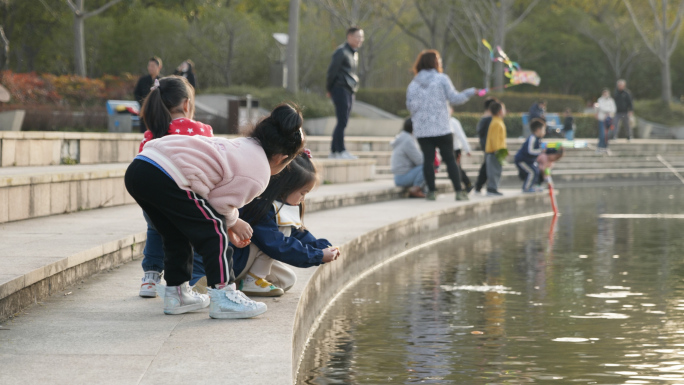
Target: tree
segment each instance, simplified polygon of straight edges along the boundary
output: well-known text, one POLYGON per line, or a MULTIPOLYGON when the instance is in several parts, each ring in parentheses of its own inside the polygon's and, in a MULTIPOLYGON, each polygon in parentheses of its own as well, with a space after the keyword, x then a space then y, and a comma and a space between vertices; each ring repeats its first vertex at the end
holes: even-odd
MULTIPOLYGON (((645 25, 640 20, 643 13, 637 14, 630 0, 623 0, 630 14, 632 21, 643 39, 646 46, 658 59, 661 65, 661 78, 662 82, 661 95, 662 100, 669 103, 672 99, 672 85, 670 65, 670 59, 677 45, 682 24, 682 17, 684 14, 684 0, 679 0, 675 13, 669 11, 671 0, 648 0, 650 12, 653 18, 653 25, 645 25), (656 4, 660 1, 660 7, 656 4)), ((644 10, 639 10, 642 12, 649 12, 644 10)))
POLYGON ((2 40, 4 48, 3 49, 3 56, 4 58, 1 69, 5 70, 9 69, 9 59, 10 43, 5 34, 4 30, 2 26, 0 26, 0 39, 2 40))
MULTIPOLYGON (((494 45, 499 46, 505 49, 505 43, 506 35, 524 20, 535 6, 539 3, 539 0, 532 0, 520 15, 513 20, 509 21, 513 13, 513 7, 516 0, 483 0, 488 8, 491 22, 494 32, 494 45)), ((504 86, 504 68, 502 62, 496 62, 494 72, 495 88, 501 88, 504 86)), ((471 3, 478 3, 476 2, 468 2, 471 3)))
POLYGON ((455 14, 454 9, 447 0, 412 0, 413 10, 417 15, 407 11, 404 4, 395 10, 385 7, 387 17, 391 20, 408 36, 414 39, 420 43, 427 49, 435 49, 439 51, 442 57, 443 67, 447 67, 453 52, 450 48, 453 42, 449 27, 452 23, 455 14), (427 28, 427 36, 426 36, 421 27, 427 28), (402 18, 402 14, 407 16, 402 18))
POLYGON ((577 30, 583 35, 589 38, 597 44, 605 55, 615 76, 615 80, 628 77, 631 72, 636 61, 643 52, 643 44, 640 37, 636 36, 636 32, 630 19, 624 8, 620 7, 621 2, 616 2, 612 0, 593 1, 585 7, 578 7, 581 14, 577 16, 581 20, 577 25, 577 30))
POLYGON ((94 11, 85 12, 84 7, 84 0, 74 0, 75 4, 72 0, 66 0, 73 13, 74 17, 73 32, 74 30, 74 53, 75 75, 86 77, 85 37, 84 26, 84 21, 89 18, 98 15, 122 0, 111 0, 107 3, 94 11))
MULTIPOLYGON (((360 61, 358 71, 361 87, 366 86, 374 71, 374 63, 381 52, 396 40, 389 37, 393 34, 395 23, 387 18, 383 13, 391 6, 380 2, 367 2, 359 0, 344 1, 328 0, 316 0, 316 3, 331 15, 335 25, 344 30, 352 26, 356 26, 364 30, 365 40, 359 51, 360 61)), ((338 32, 336 28, 333 33, 338 32)))
POLYGON ((489 20, 483 17, 486 13, 486 5, 482 2, 470 2, 467 0, 459 0, 461 15, 455 19, 449 24, 449 28, 453 36, 464 54, 469 58, 475 61, 484 74, 483 83, 484 88, 490 88, 493 63, 489 50, 480 42, 484 39, 492 41, 492 29, 489 24, 489 20))
POLYGON ((298 69, 298 40, 299 36, 298 32, 299 26, 299 16, 300 0, 290 0, 288 28, 288 40, 286 57, 287 63, 287 90, 294 93, 298 92, 299 88, 298 69))

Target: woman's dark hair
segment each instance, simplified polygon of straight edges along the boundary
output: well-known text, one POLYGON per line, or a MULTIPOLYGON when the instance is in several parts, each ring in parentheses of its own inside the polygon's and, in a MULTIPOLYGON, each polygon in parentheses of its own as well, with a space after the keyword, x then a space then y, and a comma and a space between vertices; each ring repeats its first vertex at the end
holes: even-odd
POLYGON ((304 136, 302 128, 303 120, 301 112, 296 106, 294 107, 286 103, 279 105, 272 111, 270 115, 259 122, 248 136, 257 139, 264 150, 269 160, 276 154, 288 155, 287 161, 294 159, 302 151, 304 144, 304 136))
POLYGON ((159 82, 159 86, 150 92, 143 102, 140 115, 146 126, 152 133, 154 138, 160 138, 166 135, 171 121, 171 113, 178 112, 182 113, 182 104, 186 98, 190 101, 190 117, 194 116, 194 89, 184 77, 174 76, 163 77, 159 82))
POLYGON ((439 73, 443 72, 440 62, 440 55, 438 51, 430 49, 422 51, 418 56, 414 64, 413 70, 414 74, 418 74, 421 70, 428 69, 436 69, 439 73))
POLYGON ((502 109, 503 103, 497 102, 495 101, 495 102, 490 103, 489 110, 493 117, 494 116, 498 115, 499 113, 502 109))
MULTIPOLYGON (((299 189, 312 183, 316 183, 318 179, 317 175, 317 171, 313 163, 307 154, 301 153, 280 173, 271 177, 270 181, 266 189, 260 196, 244 207, 240 217, 252 226, 256 225, 267 215, 275 200, 285 203, 285 201, 289 195, 299 189)), ((303 221, 305 206, 304 201, 300 205, 300 216, 303 221)))
POLYGON ((412 134, 413 130, 413 126, 411 118, 409 117, 410 118, 406 118, 403 125, 403 131, 408 132, 406 133, 412 134))

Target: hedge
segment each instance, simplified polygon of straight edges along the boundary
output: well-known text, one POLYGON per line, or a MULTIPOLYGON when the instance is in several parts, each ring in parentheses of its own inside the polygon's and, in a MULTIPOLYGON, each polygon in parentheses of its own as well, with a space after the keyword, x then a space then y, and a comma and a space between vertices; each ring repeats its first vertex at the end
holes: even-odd
POLYGON ((260 106, 265 109, 270 110, 282 102, 292 102, 297 104, 302 110, 304 118, 316 118, 321 117, 334 116, 335 112, 333 104, 326 96, 314 93, 306 92, 300 92, 296 94, 292 94, 282 88, 260 88, 248 86, 235 86, 233 87, 219 87, 207 89, 202 92, 204 94, 225 94, 238 96, 251 95, 260 102, 260 106))
MULTIPOLYGON (((492 93, 491 95, 496 97, 505 103, 508 111, 513 113, 518 112, 527 112, 534 103, 541 99, 548 101, 547 110, 550 112, 561 112, 570 107, 573 112, 582 112, 584 109, 584 102, 581 97, 572 95, 525 93, 505 92, 507 93, 492 93)), ((402 116, 407 116, 406 105, 406 88, 393 88, 391 89, 360 89, 356 96, 358 100, 368 103, 387 111, 402 116)), ((471 112, 480 113, 483 109, 483 104, 484 98, 478 97, 474 97, 463 105, 454 107, 455 112, 471 112)))
MULTIPOLYGON (((573 114, 576 127, 575 136, 579 138, 598 138, 598 124, 594 114, 573 114)), ((461 123, 467 136, 470 137, 477 137, 476 129, 477 123, 481 117, 480 113, 459 113, 453 114, 461 123)), ((507 115, 504 119, 507 131, 507 136, 511 138, 516 138, 522 136, 523 127, 522 122, 522 113, 512 113, 507 115)))
POLYGON ((648 121, 671 126, 680 126, 684 125, 684 105, 677 103, 666 103, 659 99, 655 100, 645 100, 635 101, 634 106, 634 111, 636 115, 648 121))

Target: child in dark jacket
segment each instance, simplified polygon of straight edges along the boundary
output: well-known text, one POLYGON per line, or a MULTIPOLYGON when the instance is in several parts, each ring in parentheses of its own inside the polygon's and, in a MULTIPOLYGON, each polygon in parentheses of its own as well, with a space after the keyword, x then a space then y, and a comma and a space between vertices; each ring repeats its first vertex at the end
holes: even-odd
POLYGON ((541 139, 545 136, 546 130, 546 124, 544 120, 540 118, 535 118, 530 123, 530 128, 532 133, 525 141, 515 156, 515 163, 518 169, 520 179, 524 181, 522 189, 524 193, 540 192, 542 187, 538 186, 544 179, 544 172, 546 168, 550 168, 553 162, 557 161, 563 154, 554 149, 546 149, 542 148, 541 139))
POLYGON ((281 296, 295 284, 296 276, 293 270, 285 264, 297 267, 311 267, 336 260, 339 256, 339 250, 331 246, 330 242, 325 239, 318 239, 303 227, 304 201, 306 194, 314 188, 317 181, 316 169, 311 160, 309 150, 293 160, 287 168, 278 175, 273 177, 264 193, 241 210, 240 217, 252 226, 253 232, 250 246, 241 249, 236 248, 233 257, 234 263, 233 267, 239 287, 246 295, 272 297, 281 296))

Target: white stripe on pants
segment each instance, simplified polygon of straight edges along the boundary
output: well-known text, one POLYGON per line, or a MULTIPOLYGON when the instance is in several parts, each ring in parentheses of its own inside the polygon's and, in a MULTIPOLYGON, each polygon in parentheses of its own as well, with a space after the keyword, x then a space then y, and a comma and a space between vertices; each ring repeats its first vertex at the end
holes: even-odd
POLYGON ((534 182, 534 181, 538 179, 538 174, 539 170, 532 168, 528 163, 524 162, 517 162, 518 166, 522 168, 528 174, 526 179, 523 185, 523 190, 526 191, 530 190, 534 182))

